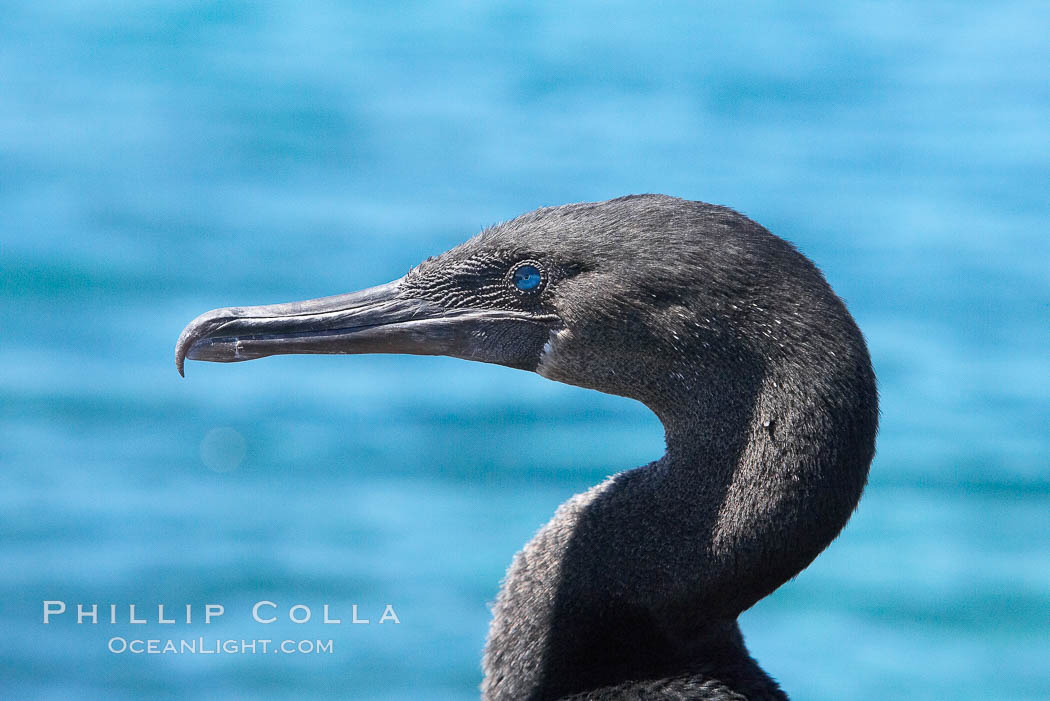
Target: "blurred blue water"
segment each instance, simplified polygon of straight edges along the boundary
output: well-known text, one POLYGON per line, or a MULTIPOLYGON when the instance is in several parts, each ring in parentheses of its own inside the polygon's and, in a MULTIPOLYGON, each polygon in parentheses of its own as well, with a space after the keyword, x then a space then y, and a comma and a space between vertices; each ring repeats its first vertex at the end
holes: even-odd
POLYGON ((819 263, 869 338, 884 401, 879 450, 863 505, 843 535, 813 566, 741 619, 752 652, 796 699, 1042 699, 1050 696, 1048 411, 1050 326, 1048 9, 1044 3, 897 2, 692 5, 397 3, 378 5, 218 2, 3 3, 0 25, 0 631, 0 697, 24 699, 475 698, 490 602, 511 556, 563 500, 609 473, 654 459, 662 449, 659 423, 636 403, 547 382, 529 374, 446 359, 391 357, 288 357, 230 366, 191 363, 185 382, 174 373, 171 347, 184 322, 210 307, 319 297, 386 281, 491 223, 543 205, 653 191, 732 205, 796 244, 819 263), (336 654, 313 656, 131 656, 106 652, 110 636, 143 634, 132 625, 40 624, 43 599, 90 603, 227 605, 221 624, 173 626, 171 636, 333 638, 336 654), (353 603, 374 617, 394 603, 402 625, 259 627, 243 612, 259 600, 334 606, 345 620, 353 603), (209 446, 225 434, 242 444, 209 446))

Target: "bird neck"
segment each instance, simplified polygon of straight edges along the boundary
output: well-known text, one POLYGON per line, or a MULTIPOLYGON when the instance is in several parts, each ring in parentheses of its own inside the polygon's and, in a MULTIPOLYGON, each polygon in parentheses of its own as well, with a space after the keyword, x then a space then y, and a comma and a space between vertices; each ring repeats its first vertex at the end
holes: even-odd
POLYGON ((619 474, 568 501, 514 560, 498 599, 485 656, 485 699, 552 699, 619 685, 676 679, 675 683, 720 685, 754 699, 783 699, 775 684, 748 655, 735 621, 742 606, 735 601, 734 580, 740 574, 734 566, 726 525, 734 525, 724 507, 732 494, 736 470, 748 449, 748 440, 729 440, 731 429, 751 413, 746 401, 730 401, 722 412, 704 416, 664 416, 669 452, 655 463, 619 474))
POLYGON ((833 389, 857 381, 874 397, 869 364, 867 373, 823 367, 813 371, 833 377, 817 387, 806 374, 770 368, 733 374, 674 372, 684 380, 645 402, 660 416, 666 430, 667 454, 655 463, 616 475, 562 505, 553 518, 515 558, 496 603, 484 664, 486 699, 554 699, 591 690, 659 679, 677 679, 689 684, 720 684, 751 699, 784 699, 782 692, 748 655, 735 621, 738 615, 808 565, 844 526, 863 488, 874 437, 874 404, 858 400, 837 407, 833 389))
POLYGON ((735 620, 738 615, 805 568, 836 536, 848 520, 862 492, 873 451, 875 424, 874 381, 865 349, 859 359, 847 353, 813 356, 805 368, 764 357, 763 362, 737 364, 734 374, 696 371, 667 397, 661 397, 650 404, 665 426, 667 453, 648 474, 655 483, 652 489, 674 508, 682 528, 689 528, 680 538, 690 542, 697 572, 691 592, 693 608, 716 621, 735 620))

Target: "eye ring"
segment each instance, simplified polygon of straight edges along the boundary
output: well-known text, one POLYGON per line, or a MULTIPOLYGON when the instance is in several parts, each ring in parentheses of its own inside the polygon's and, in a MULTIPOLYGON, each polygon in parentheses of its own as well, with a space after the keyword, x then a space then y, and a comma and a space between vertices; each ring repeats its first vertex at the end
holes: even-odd
POLYGON ((543 289, 547 279, 544 269, 538 261, 526 260, 518 263, 511 268, 507 275, 507 283, 518 293, 524 295, 534 295, 543 289))

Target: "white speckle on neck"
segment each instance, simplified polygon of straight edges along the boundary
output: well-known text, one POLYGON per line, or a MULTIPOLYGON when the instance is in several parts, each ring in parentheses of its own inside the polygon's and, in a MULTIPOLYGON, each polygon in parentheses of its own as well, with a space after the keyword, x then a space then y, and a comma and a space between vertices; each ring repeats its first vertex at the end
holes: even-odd
POLYGON ((542 348, 536 370, 537 374, 552 379, 550 373, 556 362, 556 349, 560 340, 564 340, 571 332, 565 329, 551 331, 548 339, 542 348))

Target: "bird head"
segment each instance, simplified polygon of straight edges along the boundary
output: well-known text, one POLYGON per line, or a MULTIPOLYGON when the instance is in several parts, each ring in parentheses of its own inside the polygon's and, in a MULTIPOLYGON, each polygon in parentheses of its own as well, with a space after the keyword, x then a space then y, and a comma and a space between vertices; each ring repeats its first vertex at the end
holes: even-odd
POLYGON ((821 310, 841 306, 814 266, 793 248, 747 218, 726 208, 657 195, 639 195, 603 202, 543 208, 489 228, 455 248, 427 260, 398 280, 362 291, 293 303, 217 309, 199 316, 183 330, 176 348, 176 364, 182 373, 184 359, 233 363, 278 354, 317 354, 395 353, 449 356, 533 371, 551 379, 637 399, 661 413, 659 405, 676 403, 670 395, 684 387, 690 393, 730 375, 735 380, 762 372, 760 367, 782 352, 795 334, 810 333, 821 310))

